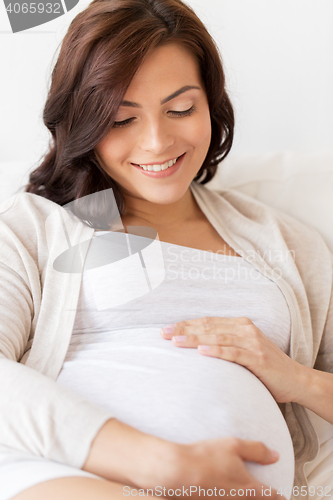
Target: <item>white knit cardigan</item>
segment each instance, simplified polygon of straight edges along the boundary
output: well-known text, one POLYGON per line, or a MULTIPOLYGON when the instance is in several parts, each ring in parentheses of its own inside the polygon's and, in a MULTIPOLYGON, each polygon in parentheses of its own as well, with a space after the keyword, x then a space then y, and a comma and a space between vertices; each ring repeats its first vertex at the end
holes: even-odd
MULTIPOLYGON (((49 200, 30 193, 19 193, 0 205, 0 451, 19 450, 81 468, 87 458, 92 441, 104 423, 113 415, 61 386, 55 382, 63 364, 72 332, 83 272, 64 273, 54 269, 53 264, 56 258, 71 246, 81 243, 81 255, 83 264, 94 230, 69 211, 49 200)), ((235 190, 213 191, 194 181, 189 187, 200 208, 214 228, 232 248, 255 266, 259 271, 277 284, 286 298, 291 313, 291 339, 289 356, 304 365, 333 373, 333 255, 318 232, 287 215, 235 190)), ((318 439, 304 408, 296 403, 280 405, 292 436, 296 460, 295 486, 307 485, 303 469, 304 464, 314 459, 318 451, 318 439)))

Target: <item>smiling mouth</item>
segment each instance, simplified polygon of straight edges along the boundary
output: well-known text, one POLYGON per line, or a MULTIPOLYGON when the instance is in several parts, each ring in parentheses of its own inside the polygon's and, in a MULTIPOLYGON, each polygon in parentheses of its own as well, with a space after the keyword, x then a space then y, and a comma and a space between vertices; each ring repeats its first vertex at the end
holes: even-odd
POLYGON ((146 165, 142 164, 133 164, 147 171, 153 171, 157 172, 166 170, 174 165, 183 155, 180 156, 163 164, 146 165))

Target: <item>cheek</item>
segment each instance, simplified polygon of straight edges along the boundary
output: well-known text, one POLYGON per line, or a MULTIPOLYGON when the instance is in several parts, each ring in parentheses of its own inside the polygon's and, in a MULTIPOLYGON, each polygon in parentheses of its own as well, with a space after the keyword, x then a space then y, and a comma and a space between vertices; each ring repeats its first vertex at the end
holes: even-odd
POLYGON ((112 167, 112 165, 122 161, 125 156, 126 158, 126 152, 128 148, 128 143, 125 141, 115 137, 111 139, 107 138, 102 141, 96 146, 95 150, 101 159, 102 159, 106 166, 112 167))
POLYGON ((193 144, 199 147, 201 146, 205 148, 209 146, 211 138, 211 123, 209 111, 208 113, 200 116, 192 125, 190 129, 193 144))

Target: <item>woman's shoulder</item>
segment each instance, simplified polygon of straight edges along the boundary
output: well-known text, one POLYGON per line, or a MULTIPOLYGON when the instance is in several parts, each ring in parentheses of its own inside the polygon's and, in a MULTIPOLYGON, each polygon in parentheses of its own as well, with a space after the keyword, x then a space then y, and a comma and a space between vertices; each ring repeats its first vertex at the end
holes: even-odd
POLYGON ((257 231, 266 227, 271 229, 275 226, 284 234, 289 236, 290 239, 301 244, 300 237, 303 242, 307 240, 308 242, 316 240, 319 244, 326 243, 316 228, 301 221, 281 210, 267 204, 259 200, 248 194, 233 188, 214 190, 202 185, 196 183, 194 188, 196 193, 199 193, 203 202, 213 209, 221 211, 225 223, 237 224, 241 221, 246 222, 257 231))
POLYGON ((311 266, 315 260, 320 260, 326 271, 332 264, 332 254, 326 242, 317 229, 296 219, 287 213, 266 204, 249 195, 235 189, 215 190, 210 189, 203 185, 196 184, 193 190, 197 196, 202 206, 208 207, 209 211, 214 214, 216 222, 225 228, 233 236, 250 241, 264 253, 268 248, 286 248, 291 252, 298 267, 305 270, 311 266))
POLYGON ((200 199, 201 203, 214 210, 221 211, 225 217, 227 219, 231 221, 234 219, 244 218, 260 224, 267 224, 274 215, 278 213, 274 208, 247 194, 234 188, 217 189, 209 187, 209 185, 201 184, 196 182, 192 182, 191 185, 192 190, 196 196, 200 199))
POLYGON ((44 241, 47 235, 57 235, 64 232, 64 227, 78 237, 81 233, 85 236, 93 230, 87 226, 80 220, 69 210, 54 202, 41 196, 32 193, 22 192, 14 195, 3 202, 0 206, 0 233, 2 242, 19 241, 26 246, 36 245, 44 241), (79 231, 75 228, 80 227, 79 231))
POLYGON ((21 216, 24 218, 29 217, 46 214, 60 206, 52 201, 36 194, 25 192, 21 192, 15 194, 0 204, 0 216, 2 220, 4 218, 9 219, 21 216))
POLYGON ((53 260, 70 247, 74 247, 79 244, 84 243, 81 251, 86 251, 94 230, 86 225, 70 211, 50 200, 31 193, 18 193, 10 198, 0 205, 0 261, 8 268, 14 269, 21 277, 26 275, 25 268, 44 269, 49 258, 53 260))
MULTIPOLYGON (((61 213, 62 215, 61 219, 71 219, 74 223, 83 224, 72 212, 67 206, 64 207, 53 201, 42 196, 36 194, 25 192, 21 192, 16 194, 15 194, 0 204, 0 221, 5 224, 10 225, 14 224, 15 225, 19 224, 23 226, 26 224, 32 224, 38 227, 38 223, 45 223, 50 216, 61 213)), ((56 217, 52 217, 52 220, 56 220, 56 217)), ((61 220, 58 216, 57 220, 61 220)))

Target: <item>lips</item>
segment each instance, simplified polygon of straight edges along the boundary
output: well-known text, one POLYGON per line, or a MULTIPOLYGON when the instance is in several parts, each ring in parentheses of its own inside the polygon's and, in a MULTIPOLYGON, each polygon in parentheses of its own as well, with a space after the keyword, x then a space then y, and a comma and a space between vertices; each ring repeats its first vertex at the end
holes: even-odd
MULTIPOLYGON (((161 163, 150 163, 144 164, 146 163, 138 164, 132 163, 132 164, 137 166, 144 165, 156 165, 154 164, 162 165, 167 162, 174 159, 175 158, 171 158, 171 159, 161 163)), ((176 161, 178 161, 180 157, 182 156, 186 153, 182 154, 182 155, 178 157, 176 157, 176 161)))
POLYGON ((140 174, 147 176, 153 179, 159 179, 169 177, 173 175, 178 171, 182 164, 186 153, 184 153, 184 154, 180 156, 174 164, 166 169, 157 171, 151 170, 146 170, 139 165, 133 164, 132 165, 140 171, 140 174))

